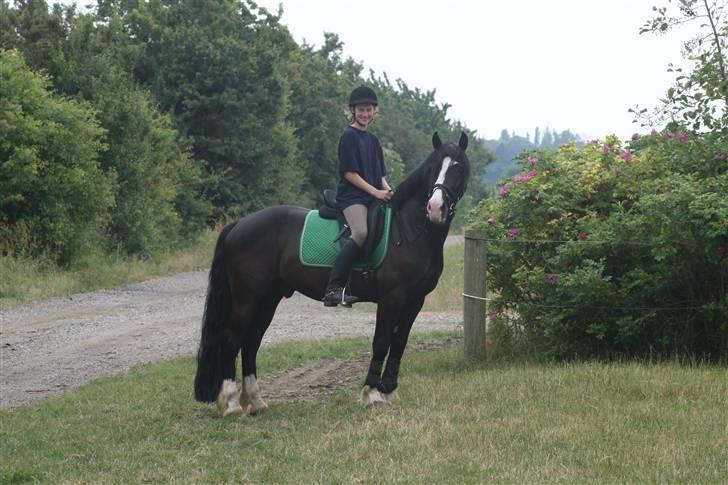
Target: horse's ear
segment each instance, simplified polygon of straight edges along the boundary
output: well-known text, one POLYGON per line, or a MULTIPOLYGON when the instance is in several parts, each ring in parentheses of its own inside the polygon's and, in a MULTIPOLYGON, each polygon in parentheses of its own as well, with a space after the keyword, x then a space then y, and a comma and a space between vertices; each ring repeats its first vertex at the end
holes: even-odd
POLYGON ((436 151, 442 144, 442 142, 437 132, 435 132, 432 137, 432 141, 433 147, 436 151))
POLYGON ((461 136, 459 140, 459 146, 461 150, 465 151, 468 145, 468 138, 465 132, 461 132, 461 136))

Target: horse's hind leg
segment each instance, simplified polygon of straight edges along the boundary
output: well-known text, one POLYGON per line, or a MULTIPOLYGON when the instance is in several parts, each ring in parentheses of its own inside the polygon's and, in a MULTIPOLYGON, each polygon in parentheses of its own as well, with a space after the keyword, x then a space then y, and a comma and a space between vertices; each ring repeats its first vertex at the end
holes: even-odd
POLYGON ((253 319, 249 324, 245 331, 242 343, 243 365, 243 387, 240 397, 240 405, 245 412, 251 415, 263 413, 269 408, 260 395, 260 391, 257 381, 257 353, 259 349, 264 335, 272 320, 278 304, 283 297, 279 294, 272 293, 257 304, 253 319))
POLYGON ((239 392, 238 387, 235 381, 237 355, 240 351, 240 336, 230 335, 223 346, 221 359, 223 370, 223 382, 217 397, 216 402, 217 407, 223 416, 238 415, 243 414, 243 411, 237 403, 239 392))
POLYGON ((217 407, 223 416, 236 416, 244 414, 246 410, 239 404, 239 397, 241 393, 235 381, 237 355, 240 351, 244 337, 244 330, 252 318, 254 307, 252 303, 234 303, 231 318, 230 332, 225 341, 221 357, 223 364, 223 382, 216 400, 217 407))

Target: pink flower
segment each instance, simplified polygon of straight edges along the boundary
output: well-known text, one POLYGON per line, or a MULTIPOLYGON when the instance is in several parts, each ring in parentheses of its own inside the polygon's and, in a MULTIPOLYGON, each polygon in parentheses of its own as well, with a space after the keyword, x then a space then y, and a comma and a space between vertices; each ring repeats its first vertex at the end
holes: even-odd
POLYGON ((489 315, 489 321, 493 321, 497 320, 497 316, 496 314, 493 314, 489 315))
POLYGON ((674 138, 674 134, 670 131, 667 131, 665 134, 665 136, 669 139, 670 139, 674 138))
POLYGON ((603 148, 603 153, 609 153, 610 151, 610 147, 609 147, 605 145, 603 148))
POLYGON ((538 158, 532 156, 528 156, 527 158, 527 162, 533 165, 537 163, 538 162, 538 158))
POLYGON ((587 238, 588 236, 587 234, 582 232, 583 233, 579 233, 578 238, 579 240, 583 240, 587 238))
POLYGON ((638 140, 640 136, 638 133, 634 133, 631 138, 634 141, 638 140))
POLYGON ((658 135, 659 134, 657 130, 653 128, 651 131, 651 135, 654 136, 658 135))
POLYGON ((487 219, 487 223, 488 225, 492 225, 495 224, 495 221, 493 217, 491 217, 487 219))
POLYGON ((530 170, 527 174, 527 176, 529 179, 537 175, 537 171, 535 170, 530 170))
POLYGON ((507 236, 509 240, 513 240, 517 236, 519 232, 517 228, 510 228, 508 231, 508 236, 507 236))
POLYGON ((633 156, 631 152, 626 151, 619 154, 619 156, 623 159, 627 161, 629 161, 631 160, 633 156))
POLYGON ((549 274, 551 275, 548 275, 547 279, 550 284, 555 284, 557 281, 557 275, 553 274, 549 274))
POLYGON ((688 138, 686 134, 684 133, 680 133, 678 136, 678 140, 682 143, 686 143, 688 142, 688 138))
POLYGON ((499 194, 503 197, 507 197, 509 194, 510 193, 508 188, 506 187, 508 186, 501 186, 499 189, 499 194))
POLYGON ((717 158, 720 160, 728 160, 728 152, 723 152, 719 154, 717 158))
POLYGON ((524 183, 528 181, 529 179, 529 177, 525 175, 521 174, 519 174, 514 177, 514 182, 517 183, 524 183))

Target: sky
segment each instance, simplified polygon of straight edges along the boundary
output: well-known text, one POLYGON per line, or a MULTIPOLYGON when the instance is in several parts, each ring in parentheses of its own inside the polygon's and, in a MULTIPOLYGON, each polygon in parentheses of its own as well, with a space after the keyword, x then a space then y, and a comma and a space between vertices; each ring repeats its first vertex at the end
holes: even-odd
POLYGON ((636 132, 650 131, 632 123, 633 115, 627 111, 636 105, 653 108, 675 79, 667 70, 669 63, 684 65, 680 44, 698 30, 697 24, 665 35, 639 34, 639 28, 653 16, 652 7, 667 5, 667 0, 453 0, 438 3, 419 0, 256 0, 257 4, 275 13, 282 4, 282 20, 297 41, 320 47, 326 31, 336 33, 344 44, 343 53, 379 74, 386 72, 390 80, 401 78, 411 87, 435 91, 437 104, 450 103, 449 118, 458 120, 484 138, 498 138, 502 129, 524 136, 528 133, 533 137, 535 126, 560 131, 568 129, 585 139, 602 138, 610 133, 626 139, 636 132))

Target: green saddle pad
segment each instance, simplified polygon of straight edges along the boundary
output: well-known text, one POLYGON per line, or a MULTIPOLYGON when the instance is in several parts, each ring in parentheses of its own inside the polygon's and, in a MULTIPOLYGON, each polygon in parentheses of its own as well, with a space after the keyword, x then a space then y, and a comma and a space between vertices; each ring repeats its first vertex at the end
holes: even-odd
MULTIPOLYGON (((340 241, 334 241, 340 230, 337 220, 320 218, 318 210, 311 210, 305 220, 301 238, 299 254, 301 263, 307 266, 326 267, 332 267, 341 247, 340 241)), ((383 233, 371 255, 370 264, 365 261, 357 261, 354 266, 355 269, 377 268, 383 262, 387 249, 390 229, 391 215, 391 208, 386 205, 383 233)))

